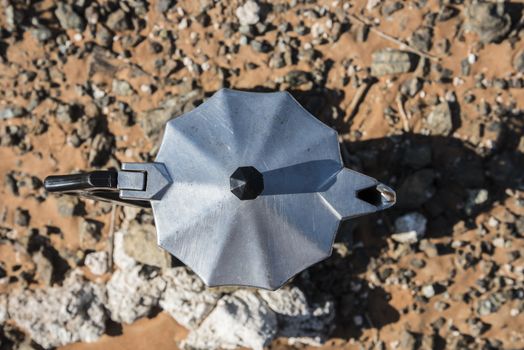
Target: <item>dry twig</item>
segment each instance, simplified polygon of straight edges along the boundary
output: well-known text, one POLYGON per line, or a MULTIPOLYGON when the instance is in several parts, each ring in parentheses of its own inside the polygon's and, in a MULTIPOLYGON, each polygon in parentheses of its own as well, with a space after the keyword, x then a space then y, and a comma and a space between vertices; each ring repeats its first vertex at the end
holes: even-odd
POLYGON ((343 121, 347 123, 349 120, 353 118, 357 111, 367 92, 374 81, 371 79, 364 79, 364 83, 359 86, 348 108, 349 112, 347 114, 344 118, 343 121))
POLYGON ((403 102, 402 95, 398 94, 396 98, 396 101, 403 124, 403 129, 406 133, 410 131, 409 120, 410 119, 405 110, 403 102))
POLYGON ((108 237, 109 244, 108 261, 110 271, 113 267, 113 261, 114 239, 114 232, 116 216, 117 205, 113 203, 112 206, 110 222, 108 237))
POLYGON ((428 53, 411 47, 404 42, 392 36, 381 31, 375 27, 366 20, 359 17, 353 14, 349 14, 349 17, 365 25, 369 26, 370 30, 378 35, 383 38, 396 44, 400 46, 400 48, 414 53, 418 55, 429 59, 435 61, 440 61, 440 58, 428 53))

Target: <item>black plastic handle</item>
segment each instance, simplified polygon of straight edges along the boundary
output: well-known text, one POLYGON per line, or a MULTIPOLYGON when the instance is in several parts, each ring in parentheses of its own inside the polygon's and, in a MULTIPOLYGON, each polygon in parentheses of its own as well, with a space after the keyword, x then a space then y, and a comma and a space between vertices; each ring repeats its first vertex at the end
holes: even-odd
POLYGON ((119 197, 118 182, 118 172, 111 170, 106 170, 102 171, 95 171, 86 173, 63 175, 55 175, 46 177, 44 181, 44 187, 48 192, 75 195, 79 195, 90 198, 100 200, 114 202, 121 204, 136 206, 144 208, 149 208, 151 204, 147 201, 139 200, 127 200, 119 197))
POLYGON ((93 171, 93 172, 77 174, 49 176, 44 180, 44 187, 49 192, 65 192, 88 191, 93 191, 106 189, 109 190, 117 190, 117 179, 118 175, 116 171, 93 171))

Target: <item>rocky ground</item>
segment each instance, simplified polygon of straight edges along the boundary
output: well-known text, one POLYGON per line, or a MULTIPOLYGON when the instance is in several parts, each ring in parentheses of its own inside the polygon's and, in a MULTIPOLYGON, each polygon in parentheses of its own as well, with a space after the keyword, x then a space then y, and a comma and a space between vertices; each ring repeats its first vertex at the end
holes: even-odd
POLYGON ((0 0, 0 349, 64 348, 71 349, 141 348, 172 349, 252 348, 395 349, 524 349, 524 155, 524 3, 520 1, 484 2, 456 0, 380 1, 303 0, 271 1, 94 0, 68 1, 0 0), (332 257, 306 270, 278 292, 228 288, 208 289, 188 270, 156 247, 151 212, 83 199, 48 195, 41 186, 46 175, 98 168, 118 168, 123 161, 151 161, 154 157, 165 121, 192 109, 222 87, 256 91, 289 90, 310 112, 339 132, 344 163, 397 189, 398 203, 394 209, 347 223, 340 230, 332 257))

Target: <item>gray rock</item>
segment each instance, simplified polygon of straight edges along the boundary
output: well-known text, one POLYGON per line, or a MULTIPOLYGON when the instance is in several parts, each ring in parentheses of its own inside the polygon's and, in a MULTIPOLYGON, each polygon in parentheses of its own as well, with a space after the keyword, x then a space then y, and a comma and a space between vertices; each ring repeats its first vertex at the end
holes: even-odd
POLYGON ((35 39, 36 38, 39 42, 44 42, 52 37, 52 34, 51 30, 46 27, 42 26, 38 26, 32 29, 31 28, 31 33, 35 39))
POLYGON ((14 218, 15 224, 21 226, 25 227, 29 226, 30 221, 31 217, 28 210, 27 210, 20 208, 16 208, 14 215, 14 218))
POLYGON ((172 0, 159 0, 158 2, 157 0, 156 10, 161 13, 163 13, 169 10, 173 5, 174 1, 172 0))
POLYGON ((7 301, 8 299, 6 294, 0 294, 0 326, 8 319, 7 306, 7 301))
POLYGON ((58 211, 62 216, 67 217, 80 214, 82 209, 82 205, 79 199, 74 196, 65 195, 60 197, 59 197, 57 201, 58 211))
POLYGON ((394 13, 404 8, 404 6, 401 1, 394 1, 396 2, 387 3, 382 6, 381 10, 381 14, 385 16, 389 16, 394 13))
POLYGON ((88 160, 90 166, 95 167, 100 167, 106 164, 109 159, 111 155, 114 142, 114 136, 106 132, 98 134, 93 138, 89 149, 88 160))
POLYGON ((55 113, 57 121, 63 124, 67 124, 72 123, 76 120, 75 119, 71 106, 66 104, 60 104, 57 108, 55 113))
POLYGON ((470 334, 475 337, 477 337, 484 333, 490 328, 489 324, 483 322, 481 319, 477 318, 470 318, 466 321, 469 327, 470 334))
POLYGON ((118 96, 130 96, 136 93, 128 82, 123 80, 113 79, 112 84, 112 91, 118 96))
POLYGON ((400 349, 407 350, 416 350, 417 348, 417 344, 416 338, 412 333, 408 331, 403 331, 400 337, 400 349))
POLYGON ((416 30, 411 36, 409 40, 410 44, 417 49, 421 51, 429 51, 432 46, 432 40, 433 34, 431 28, 423 27, 416 30))
POLYGON ((524 73, 524 50, 520 50, 515 56, 513 60, 513 66, 516 71, 524 73))
POLYGON ((46 286, 51 285, 53 278, 53 265, 49 259, 41 252, 43 251, 38 251, 31 257, 35 265, 36 269, 35 275, 36 279, 46 286))
POLYGON ((79 230, 80 246, 84 249, 94 249, 96 244, 101 238, 101 230, 103 223, 90 219, 81 218, 79 225, 79 230))
POLYGON ((277 319, 275 313, 268 307, 266 303, 259 298, 255 292, 244 290, 238 290, 232 294, 224 297, 218 301, 217 305, 209 315, 196 330, 191 331, 188 336, 181 344, 183 349, 234 349, 238 347, 245 347, 258 350, 262 350, 275 337, 277 329, 277 319))
POLYGON ((312 81, 312 79, 311 74, 305 71, 299 70, 293 70, 289 72, 288 72, 284 78, 285 82, 286 82, 292 87, 297 87, 308 83, 312 81))
POLYGON ((477 305, 477 312, 479 316, 485 316, 497 312, 500 308, 506 301, 501 293, 493 293, 486 298, 478 300, 477 305))
POLYGON ((235 13, 241 25, 253 25, 259 22, 260 19, 259 16, 260 7, 255 1, 247 0, 244 5, 237 8, 235 13))
POLYGON ((509 14, 505 13, 504 4, 498 4, 487 2, 476 2, 468 5, 465 12, 466 14, 466 29, 477 34, 481 43, 497 42, 505 38, 509 32, 511 27, 511 18, 509 14))
POLYGON ((488 199, 489 198, 489 194, 488 190, 484 189, 467 189, 468 197, 465 205, 465 209, 468 214, 471 213, 476 208, 480 206, 485 203, 488 199))
POLYGON ((432 135, 439 135, 448 136, 453 129, 452 115, 448 102, 443 102, 433 108, 433 109, 428 116, 426 121, 426 125, 432 135))
POLYGON ((264 53, 266 53, 270 51, 271 49, 271 47, 266 41, 262 40, 252 40, 251 43, 252 48, 257 52, 264 53))
POLYGON ((437 245, 433 243, 426 239, 424 239, 420 241, 419 245, 419 249, 423 252, 424 252, 427 257, 432 258, 438 256, 438 249, 437 245))
POLYGON ((404 51, 392 49, 385 49, 374 52, 372 55, 371 74, 375 76, 380 76, 392 74, 397 74, 409 72, 415 69, 416 63, 416 59, 413 54, 404 51))
POLYGON ((60 24, 63 29, 73 29, 79 31, 83 31, 85 26, 85 21, 83 17, 82 17, 73 10, 72 6, 63 2, 59 2, 56 9, 55 14, 60 24))
POLYGON ((158 246, 155 227, 153 225, 145 224, 141 224, 132 220, 126 233, 123 237, 123 247, 126 254, 137 262, 166 269, 171 266, 171 258, 169 254, 158 246))
POLYGON ((411 208, 413 209, 418 208, 431 198, 435 194, 436 190, 434 183, 436 176, 435 172, 431 169, 423 169, 418 171, 417 171, 406 178, 402 183, 398 190, 398 206, 402 208, 411 208))
POLYGON ((443 301, 438 300, 440 301, 435 302, 434 307, 435 310, 441 312, 449 308, 449 304, 443 301))
POLYGON ((62 286, 34 290, 28 289, 15 291, 8 296, 8 310, 9 318, 14 320, 19 326, 26 330, 34 341, 45 348, 56 347, 79 341, 91 342, 97 340, 105 331, 105 325, 106 317, 104 308, 105 296, 103 285, 96 284, 85 280, 79 271, 74 271, 64 282, 62 286))
POLYGON ((422 214, 416 212, 412 212, 404 215, 400 217, 395 220, 395 229, 396 233, 392 235, 392 239, 400 243, 413 243, 417 242, 420 238, 424 236, 426 230, 426 226, 427 220, 422 214))
POLYGON ((24 109, 18 106, 9 106, 0 110, 0 120, 3 120, 15 118, 23 116, 26 112, 24 109))
POLYGON ((298 287, 294 286, 289 288, 282 288, 276 291, 270 291, 260 290, 259 295, 277 315, 279 327, 277 336, 286 337, 290 343, 301 343, 314 346, 322 344, 328 337, 334 326, 335 311, 333 299, 327 298, 322 302, 313 304, 308 303, 305 294, 298 287))
POLYGON ((161 104, 159 108, 153 109, 140 114, 138 118, 138 122, 144 131, 147 137, 154 143, 158 142, 163 131, 166 123, 171 119, 181 115, 193 109, 196 105, 197 101, 200 101, 203 97, 203 91, 199 89, 195 89, 186 93, 174 96, 168 96, 161 104))
POLYGON ((94 275, 102 275, 108 272, 108 253, 104 251, 100 251, 98 252, 94 252, 87 254, 85 258, 84 263, 94 275))
POLYGON ((83 116, 79 121, 78 126, 75 130, 80 140, 85 141, 92 137, 94 134, 98 125, 98 121, 95 117, 91 117, 83 116))
POLYGON ((106 306, 110 312, 111 319, 117 322, 131 323, 140 318, 148 315, 153 308, 157 307, 161 296, 166 286, 165 280, 160 276, 156 270, 141 265, 137 265, 125 270, 117 270, 106 285, 108 302, 106 306))
POLYGON ((116 32, 119 32, 131 29, 131 24, 126 14, 123 10, 119 9, 118 10, 110 14, 106 22, 107 27, 112 30, 116 32))
POLYGON ((208 314, 212 311, 221 295, 217 290, 207 288, 204 284, 196 275, 189 273, 185 267, 176 267, 166 271, 163 276, 167 284, 164 292, 160 301, 160 305, 164 311, 168 312, 179 324, 189 329, 193 329, 197 328, 208 314))
POLYGON ((413 97, 422 89, 423 84, 423 80, 417 77, 416 77, 409 79, 402 84, 400 89, 401 93, 408 96, 413 97))

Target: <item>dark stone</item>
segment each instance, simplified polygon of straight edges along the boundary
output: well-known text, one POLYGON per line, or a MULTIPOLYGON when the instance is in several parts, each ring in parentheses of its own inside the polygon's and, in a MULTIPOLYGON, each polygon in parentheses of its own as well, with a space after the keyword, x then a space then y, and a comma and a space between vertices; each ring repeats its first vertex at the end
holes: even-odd
POLYGON ((255 199, 257 196, 261 194, 264 188, 264 183, 262 174, 255 168, 251 166, 246 167, 241 167, 237 168, 230 178, 230 184, 231 192, 240 199, 243 200, 255 199))
POLYGON ((28 210, 17 208, 15 212, 15 224, 21 226, 25 227, 29 226, 30 221, 31 217, 28 210))
POLYGON ((409 40, 412 46, 422 51, 428 51, 431 49, 432 45, 432 40, 433 34, 431 28, 426 27, 422 27, 424 28, 417 29, 412 35, 409 40))
POLYGON ((420 169, 430 164, 432 159, 432 153, 430 145, 419 145, 416 147, 411 147, 407 149, 404 155, 403 160, 406 165, 415 169, 420 169))
POLYGON ((442 22, 445 21, 446 21, 454 17, 458 12, 458 10, 452 7, 448 6, 443 6, 440 10, 437 16, 437 20, 442 22))
POLYGON ((428 116, 426 122, 427 127, 432 135, 442 135, 446 136, 450 134, 453 129, 453 124, 451 110, 449 104, 446 102, 444 102, 436 106, 435 106, 428 116))
POLYGON ((72 6, 66 3, 60 2, 55 10, 55 14, 60 24, 63 29, 73 29, 79 31, 83 31, 85 26, 85 21, 83 17, 78 14, 74 11, 72 6))
POLYGON ((125 12, 119 9, 111 14, 108 18, 106 24, 108 28, 116 32, 119 32, 127 30, 132 29, 132 27, 127 15, 125 12))
POLYGON ((499 42, 506 37, 510 30, 511 26, 511 17, 505 11, 504 5, 487 2, 480 2, 476 3, 473 3, 466 8, 466 26, 468 30, 476 33, 479 37, 481 43, 499 42))
POLYGON ((524 73, 524 50, 521 50, 521 51, 517 53, 513 61, 513 66, 516 71, 524 73))
POLYGON ((83 210, 83 205, 77 197, 66 195, 59 197, 58 202, 57 200, 58 211, 61 215, 65 217, 69 217, 74 215, 78 215, 82 214, 83 210))
POLYGON ((407 177, 398 190, 398 203, 399 207, 408 208, 418 208, 422 205, 434 195, 436 191, 434 184, 436 176, 435 172, 430 169, 424 169, 418 171, 407 177))
POLYGON ((386 4, 382 7, 381 11, 383 16, 388 16, 404 8, 404 6, 401 1, 397 1, 392 3, 386 4))

